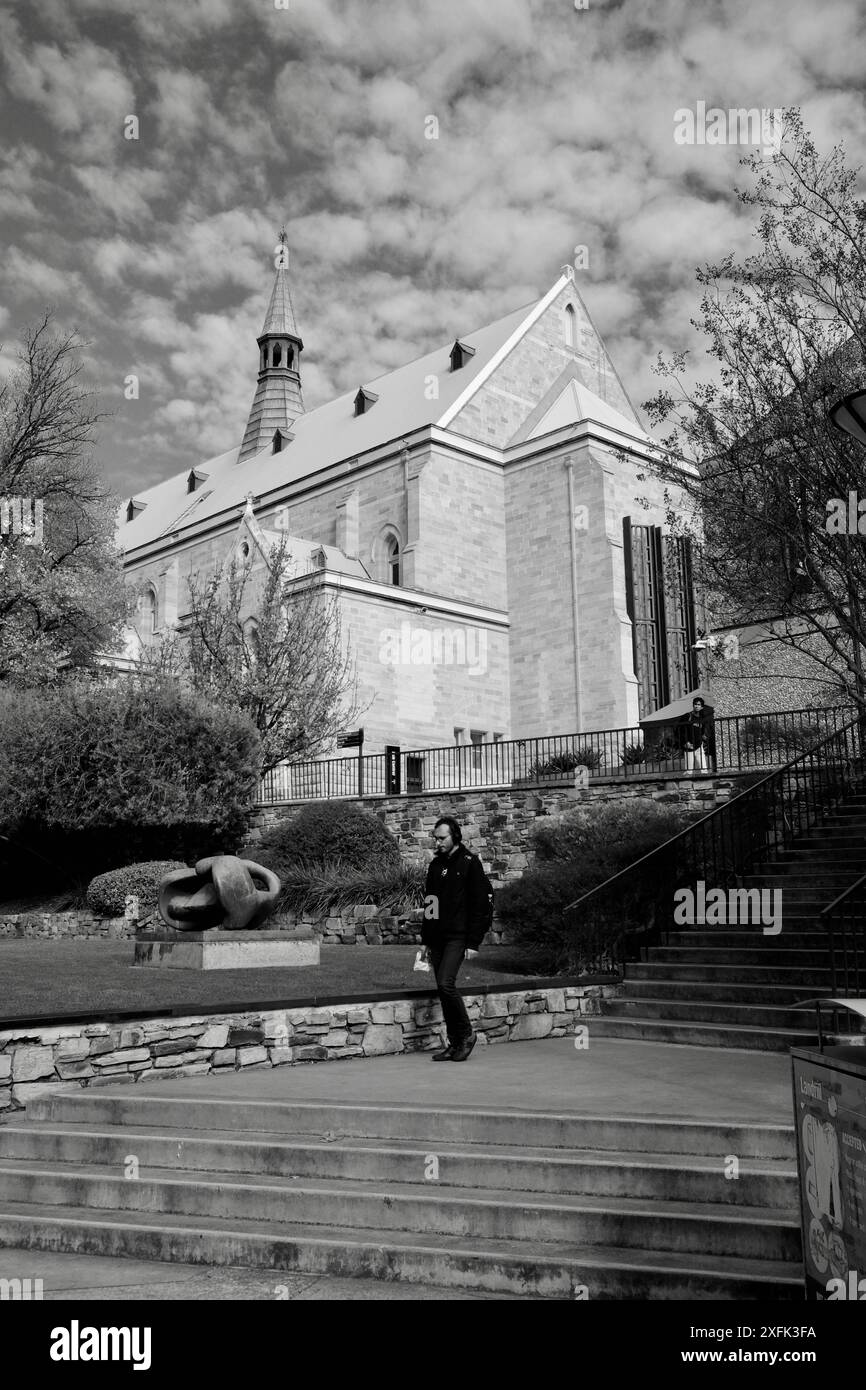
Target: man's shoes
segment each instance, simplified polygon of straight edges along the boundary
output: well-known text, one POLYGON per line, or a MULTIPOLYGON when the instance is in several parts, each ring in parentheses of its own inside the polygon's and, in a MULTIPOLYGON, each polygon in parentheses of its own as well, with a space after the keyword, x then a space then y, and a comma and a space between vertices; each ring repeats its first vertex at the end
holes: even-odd
POLYGON ((449 1044, 447 1046, 437 1051, 432 1054, 432 1060, 437 1061, 437 1062, 451 1060, 455 1049, 449 1044))
POLYGON ((452 1050, 451 1056, 451 1060, 456 1062, 465 1061, 471 1053, 477 1041, 476 1035, 473 1031, 469 1037, 452 1050))

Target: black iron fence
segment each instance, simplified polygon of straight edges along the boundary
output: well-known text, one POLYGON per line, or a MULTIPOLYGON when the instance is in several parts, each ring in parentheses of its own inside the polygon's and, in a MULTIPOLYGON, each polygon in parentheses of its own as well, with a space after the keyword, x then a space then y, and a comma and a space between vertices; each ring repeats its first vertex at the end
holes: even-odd
POLYGON ((822 911, 818 919, 819 929, 827 933, 830 955, 832 995, 862 998, 866 989, 866 874, 864 874, 822 911))
POLYGON ((406 751, 395 747, 379 754, 353 755, 277 766, 263 777, 260 798, 265 803, 428 792, 457 792, 477 788, 562 782, 578 776, 591 781, 693 771, 714 771, 725 773, 778 766, 839 729, 852 717, 851 706, 715 718, 704 753, 693 756, 684 747, 682 728, 672 727, 656 731, 637 727, 516 740, 464 744, 406 751))
MULTIPOLYGON (((565 911, 580 942, 582 955, 590 967, 599 959, 618 964, 642 952, 646 946, 667 940, 669 932, 681 924, 675 920, 675 894, 685 889, 679 900, 684 906, 688 892, 696 904, 701 889, 742 889, 743 877, 817 823, 852 790, 862 775, 866 736, 862 715, 845 723, 735 797, 569 905, 565 911)), ((851 971, 862 961, 862 919, 854 926, 857 898, 843 908, 844 895, 828 910, 841 943, 846 943, 844 961, 852 960, 851 971)))

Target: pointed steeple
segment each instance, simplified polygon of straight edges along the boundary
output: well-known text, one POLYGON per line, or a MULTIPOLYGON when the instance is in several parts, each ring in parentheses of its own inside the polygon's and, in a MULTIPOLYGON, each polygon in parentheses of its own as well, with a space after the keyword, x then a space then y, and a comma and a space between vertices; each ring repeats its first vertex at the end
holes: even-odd
POLYGON ((257 340, 259 348, 259 371, 256 390, 238 460, 240 464, 272 443, 278 452, 290 437, 291 421, 304 411, 300 373, 300 355, 304 346, 297 330, 289 283, 287 235, 283 227, 275 256, 275 279, 262 330, 257 340))

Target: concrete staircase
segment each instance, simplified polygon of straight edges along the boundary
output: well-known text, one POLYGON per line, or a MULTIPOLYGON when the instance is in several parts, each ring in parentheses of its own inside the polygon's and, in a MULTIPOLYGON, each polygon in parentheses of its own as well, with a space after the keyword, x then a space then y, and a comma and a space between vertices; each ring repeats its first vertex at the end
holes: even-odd
POLYGON ((782 889, 782 930, 777 936, 764 936, 759 925, 741 929, 700 925, 670 934, 666 946, 649 948, 647 961, 625 966, 623 987, 616 998, 603 1003, 603 1016, 593 1020, 592 1034, 598 1036, 774 1051, 817 1044, 813 1011, 792 1009, 796 1002, 832 994, 828 943, 817 927, 818 913, 866 871, 866 792, 857 792, 809 832, 743 880, 744 888, 782 889))
POLYGON ((450 1109, 291 1101, 161 1097, 139 1086, 134 1095, 103 1090, 34 1099, 26 1121, 0 1123, 0 1246, 273 1270, 275 1291, 283 1271, 401 1280, 541 1299, 802 1299, 802 1274, 793 1129, 782 1125, 611 1118, 505 1110, 450 1109))

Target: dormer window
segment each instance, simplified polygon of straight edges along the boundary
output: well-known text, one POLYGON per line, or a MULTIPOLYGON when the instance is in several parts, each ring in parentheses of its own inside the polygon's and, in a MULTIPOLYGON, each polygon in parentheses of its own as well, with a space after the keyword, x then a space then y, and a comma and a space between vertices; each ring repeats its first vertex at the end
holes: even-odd
POLYGON ((475 354, 476 349, 456 339, 450 354, 450 370, 453 372, 460 370, 475 354))
POLYGON ((364 388, 360 388, 354 400, 354 415, 357 417, 367 412, 378 399, 378 395, 364 388))
POLYGON ((129 499, 126 510, 126 521, 130 522, 134 520, 137 514, 144 510, 147 504, 141 502, 135 499, 129 499))
POLYGON ((278 427, 274 433, 272 443, 272 453, 276 454, 282 451, 288 441, 288 436, 284 434, 278 427))
POLYGON ((323 547, 319 547, 312 555, 312 564, 315 569, 325 570, 327 564, 326 555, 323 547))
POLYGON ((190 471, 187 480, 187 493, 190 494, 195 492, 200 484, 207 479, 208 475, 194 469, 190 471))

